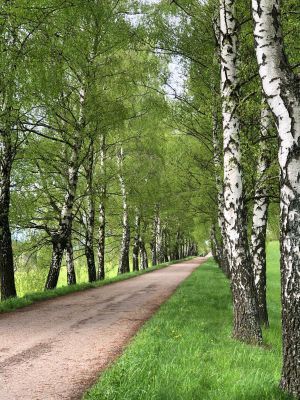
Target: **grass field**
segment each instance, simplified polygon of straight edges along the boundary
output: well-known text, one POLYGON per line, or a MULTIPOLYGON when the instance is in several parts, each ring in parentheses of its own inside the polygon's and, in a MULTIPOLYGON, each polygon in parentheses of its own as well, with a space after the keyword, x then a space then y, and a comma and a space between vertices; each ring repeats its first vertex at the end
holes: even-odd
POLYGON ((202 400, 278 400, 291 399, 278 390, 281 365, 280 302, 279 265, 279 252, 278 243, 272 241, 268 246, 268 296, 271 328, 264 332, 265 346, 260 348, 245 345, 231 339, 231 303, 228 283, 213 261, 209 261, 195 272, 180 287, 175 294, 143 328, 119 360, 103 374, 100 380, 85 396, 85 400, 202 400))
MULTIPOLYGON (((43 291, 49 269, 48 268, 31 268, 27 270, 18 270, 15 274, 15 279, 17 292, 19 297, 22 297, 30 293, 39 292, 43 291)), ((76 262, 75 268, 76 272, 76 279, 78 284, 82 284, 88 281, 88 275, 86 266, 76 262)), ((117 275, 117 268, 118 270, 117 262, 113 263, 106 263, 106 278, 109 279, 117 275)), ((63 287, 67 285, 67 270, 65 265, 62 265, 57 286, 59 288, 63 287)))

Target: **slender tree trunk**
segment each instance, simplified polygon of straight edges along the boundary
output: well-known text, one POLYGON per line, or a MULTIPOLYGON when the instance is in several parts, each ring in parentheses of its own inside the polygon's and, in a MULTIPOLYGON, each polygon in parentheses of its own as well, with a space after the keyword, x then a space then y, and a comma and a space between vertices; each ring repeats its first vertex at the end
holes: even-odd
POLYGON ((267 137, 272 124, 272 115, 270 110, 263 100, 261 115, 261 131, 260 154, 257 171, 257 178, 254 203, 251 238, 251 253, 254 275, 255 285, 258 303, 259 319, 262 326, 269 327, 266 296, 266 237, 268 210, 269 203, 268 192, 268 188, 266 182, 266 173, 269 167, 270 162, 269 155, 269 150, 267 144, 267 137))
POLYGON ((104 203, 101 199, 101 201, 99 205, 99 229, 98 250, 98 276, 100 280, 104 280, 105 278, 105 230, 106 224, 105 207, 104 203))
POLYGON ((0 141, 0 160, 1 158, 0 167, 0 266, 1 288, 1 301, 16 296, 15 280, 14 275, 14 269, 13 254, 11 234, 9 222, 10 192, 10 178, 12 161, 12 157, 10 145, 7 145, 9 138, 3 138, 3 134, 1 134, 0 141))
POLYGON ((138 271, 139 269, 139 260, 140 240, 140 217, 138 211, 136 212, 135 223, 135 232, 133 250, 133 271, 138 271))
POLYGON ((300 262, 300 148, 300 102, 299 77, 294 74, 284 52, 283 38, 280 15, 280 0, 252 0, 256 52, 259 68, 259 72, 267 101, 277 121, 280 144, 279 149, 279 162, 281 171, 280 184, 281 233, 280 237, 281 257, 281 290, 282 312, 283 353, 283 364, 281 380, 281 389, 300 398, 300 262))
POLYGON ((56 288, 59 277, 63 255, 64 251, 66 247, 66 238, 58 234, 54 234, 53 236, 52 234, 52 255, 50 267, 46 283, 45 289, 47 289, 47 290, 56 288))
POLYGON ((169 260, 168 254, 169 244, 169 234, 167 228, 164 226, 162 229, 162 248, 163 258, 163 262, 168 262, 169 260))
POLYGON ((180 258, 179 254, 180 238, 180 232, 179 229, 176 233, 175 245, 174 252, 174 258, 175 260, 179 260, 180 258))
POLYGON ((151 250, 152 266, 158 265, 157 264, 157 250, 156 252, 157 246, 156 240, 157 226, 157 207, 155 207, 155 212, 153 221, 152 234, 152 239, 150 244, 151 250))
POLYGON ((215 261, 219 266, 222 270, 222 261, 219 260, 223 257, 222 250, 221 251, 220 245, 217 239, 216 231, 216 227, 215 224, 212 224, 211 229, 210 235, 211 243, 211 249, 213 257, 215 261))
POLYGON ((76 275, 75 271, 74 258, 72 240, 71 235, 67 240, 66 249, 66 255, 67 275, 67 281, 68 285, 71 285, 76 284, 76 275))
MULTIPOLYGON (((222 164, 221 157, 222 152, 221 147, 220 141, 218 135, 218 118, 214 109, 213 116, 213 140, 214 158, 215 174, 215 178, 217 193, 218 220, 218 225, 220 230, 222 241, 221 245, 219 246, 218 257, 218 262, 225 275, 228 277, 230 277, 229 255, 225 221, 224 214, 225 207, 224 192, 223 181, 221 175, 222 164)), ((214 232, 215 238, 216 236, 216 232, 214 232)), ((213 228, 216 230, 216 227, 213 228)))
POLYGON ((245 211, 242 176, 241 171, 240 126, 239 118, 237 113, 238 101, 237 54, 237 25, 235 15, 235 0, 220 0, 221 65, 221 86, 224 142, 224 197, 225 203, 224 216, 226 223, 226 229, 228 245, 230 253, 231 286, 233 299, 234 319, 233 336, 242 341, 250 343, 261 343, 262 336, 258 318, 258 311, 253 277, 247 240, 247 231, 245 221, 245 211))
POLYGON ((86 229, 85 252, 87 263, 88 273, 88 277, 90 283, 96 280, 96 270, 94 250, 94 236, 95 214, 95 204, 94 200, 93 179, 94 153, 94 148, 93 141, 91 141, 86 165, 85 166, 87 186, 87 208, 86 229))
POLYGON ((159 211, 157 215, 156 228, 155 237, 156 249, 156 253, 157 261, 159 264, 164 262, 163 240, 162 231, 161 221, 159 213, 159 211))
POLYGON ((139 242, 140 261, 140 269, 143 270, 147 269, 148 267, 148 257, 146 248, 144 240, 142 237, 140 237, 139 242))
POLYGON ((99 216, 99 226, 98 249, 98 280, 105 280, 105 242, 106 220, 105 200, 106 198, 106 182, 105 155, 106 157, 105 135, 102 135, 101 145, 100 152, 100 170, 101 176, 100 193, 99 216))
POLYGON ((122 237, 120 254, 119 267, 118 273, 121 274, 126 273, 130 271, 129 262, 130 238, 130 230, 128 210, 127 197, 126 187, 122 169, 124 156, 122 148, 118 155, 119 175, 119 179, 122 197, 123 208, 122 227, 122 237))

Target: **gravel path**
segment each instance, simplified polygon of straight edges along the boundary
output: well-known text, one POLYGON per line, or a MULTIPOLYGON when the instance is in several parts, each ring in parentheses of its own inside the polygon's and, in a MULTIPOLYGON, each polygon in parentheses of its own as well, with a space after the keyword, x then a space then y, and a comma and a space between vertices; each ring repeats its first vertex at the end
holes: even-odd
POLYGON ((85 390, 93 384, 102 370, 121 353, 127 343, 135 334, 139 328, 174 291, 178 285, 206 259, 199 257, 192 260, 173 265, 164 269, 102 287, 72 294, 35 304, 8 314, 0 314, 0 400, 47 400, 80 399, 85 390))

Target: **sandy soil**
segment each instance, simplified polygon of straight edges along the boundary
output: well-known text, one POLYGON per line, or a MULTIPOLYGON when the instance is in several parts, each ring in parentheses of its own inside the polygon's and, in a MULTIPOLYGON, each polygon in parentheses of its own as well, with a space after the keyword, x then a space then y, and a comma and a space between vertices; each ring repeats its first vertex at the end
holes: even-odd
POLYGON ((11 313, 0 315, 0 400, 45 400, 80 399, 85 390, 92 385, 103 369, 121 353, 125 346, 141 326, 172 293, 181 282, 203 262, 203 258, 198 258, 124 281, 99 288, 93 289, 38 303, 11 313))

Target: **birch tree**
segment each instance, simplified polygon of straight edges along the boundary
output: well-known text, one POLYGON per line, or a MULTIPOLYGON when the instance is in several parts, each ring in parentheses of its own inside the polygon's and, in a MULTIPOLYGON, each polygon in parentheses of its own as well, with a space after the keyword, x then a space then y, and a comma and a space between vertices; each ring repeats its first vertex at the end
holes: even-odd
POLYGON ((123 210, 122 215, 122 235, 120 252, 119 265, 118 273, 121 274, 126 273, 130 271, 129 259, 130 241, 130 226, 129 222, 128 199, 128 195, 125 182, 123 166, 124 160, 124 154, 122 146, 117 155, 118 169, 119 169, 118 174, 120 186, 120 189, 122 197, 122 206, 123 210))
POLYGON ((240 124, 238 112, 239 99, 238 88, 238 76, 237 63, 238 59, 237 40, 237 23, 235 13, 235 0, 220 0, 220 41, 221 63, 221 88, 223 123, 224 153, 224 199, 225 205, 224 214, 229 251, 229 259, 231 274, 231 287, 233 299, 234 320, 233 337, 243 341, 253 343, 261 343, 262 337, 258 319, 258 312, 248 246, 246 224, 242 174, 241 169, 240 130, 240 124))
POLYGON ((260 153, 257 168, 256 186, 254 200, 251 239, 251 255, 254 274, 254 279, 258 303, 259 320, 261 324, 267 327, 269 326, 266 295, 266 236, 269 199, 268 187, 266 174, 270 165, 270 151, 268 147, 268 137, 272 128, 272 115, 270 109, 263 98, 262 105, 261 118, 260 153))
POLYGON ((299 174, 300 166, 300 92, 299 77, 294 73, 285 53, 281 21, 281 0, 252 0, 255 45, 260 77, 267 101, 277 121, 277 126, 280 144, 279 149, 279 163, 281 172, 280 183, 280 208, 281 212, 280 221, 281 263, 281 285, 283 349, 283 364, 281 380, 282 389, 298 397, 300 396, 300 282, 300 182, 299 174))

